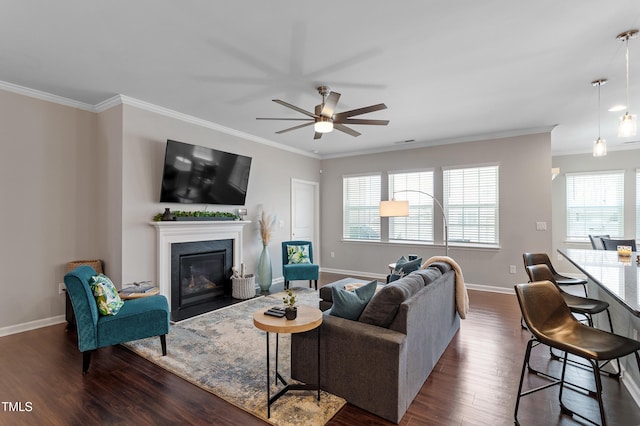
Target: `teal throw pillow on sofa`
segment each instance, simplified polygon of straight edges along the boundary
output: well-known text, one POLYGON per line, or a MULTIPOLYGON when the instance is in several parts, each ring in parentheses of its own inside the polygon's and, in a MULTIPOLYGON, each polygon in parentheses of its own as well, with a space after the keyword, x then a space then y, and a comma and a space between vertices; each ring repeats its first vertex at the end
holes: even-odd
POLYGON ((309 245, 287 245, 287 249, 288 263, 291 264, 307 264, 311 263, 309 253, 309 245))
POLYGON ((89 283, 97 304, 98 310, 101 315, 116 315, 124 304, 111 280, 107 276, 100 274, 90 278, 89 283))
POLYGON ((378 284, 376 280, 371 281, 371 282, 352 291, 348 291, 342 288, 336 287, 332 287, 332 296, 333 304, 329 312, 330 315, 340 317, 351 320, 357 320, 375 293, 378 284))
POLYGON ((395 267, 389 278, 389 282, 395 281, 412 272, 417 270, 421 267, 422 263, 422 258, 418 258, 411 261, 409 261, 402 263, 397 262, 395 267))

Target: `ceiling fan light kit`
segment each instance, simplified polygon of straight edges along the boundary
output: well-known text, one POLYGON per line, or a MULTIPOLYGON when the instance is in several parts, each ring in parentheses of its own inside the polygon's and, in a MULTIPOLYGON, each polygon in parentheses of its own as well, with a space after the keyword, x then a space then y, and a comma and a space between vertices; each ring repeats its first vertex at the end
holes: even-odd
POLYGON ((332 131, 333 129, 333 122, 328 118, 324 117, 320 117, 319 120, 314 123, 314 130, 319 133, 328 133, 332 131))
POLYGON ((357 119, 351 117, 385 109, 387 108, 384 103, 376 104, 339 113, 334 112, 341 94, 337 92, 333 92, 326 86, 320 86, 316 88, 322 97, 322 103, 315 106, 313 113, 278 99, 272 100, 281 105, 301 113, 309 117, 297 119, 293 118, 256 118, 259 120, 284 120, 307 121, 309 122, 275 132, 280 134, 312 125, 314 125, 314 139, 320 139, 322 134, 331 132, 335 129, 356 137, 362 134, 345 125, 387 125, 389 120, 357 119))
POLYGON ((632 29, 624 32, 616 36, 617 40, 625 42, 626 52, 625 60, 626 58, 626 105, 627 111, 620 119, 618 127, 618 137, 632 137, 637 135, 637 116, 628 112, 630 108, 629 105, 629 40, 638 36, 638 29, 632 29))

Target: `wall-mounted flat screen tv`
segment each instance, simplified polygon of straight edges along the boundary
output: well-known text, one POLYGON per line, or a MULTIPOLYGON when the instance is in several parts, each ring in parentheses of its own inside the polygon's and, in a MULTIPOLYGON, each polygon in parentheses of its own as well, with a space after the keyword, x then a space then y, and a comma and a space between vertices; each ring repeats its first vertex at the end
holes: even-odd
POLYGON ((167 140, 160 198, 160 202, 173 203, 204 204, 233 205, 244 205, 248 183, 251 163, 251 157, 231 153, 209 148, 172 140, 167 140))

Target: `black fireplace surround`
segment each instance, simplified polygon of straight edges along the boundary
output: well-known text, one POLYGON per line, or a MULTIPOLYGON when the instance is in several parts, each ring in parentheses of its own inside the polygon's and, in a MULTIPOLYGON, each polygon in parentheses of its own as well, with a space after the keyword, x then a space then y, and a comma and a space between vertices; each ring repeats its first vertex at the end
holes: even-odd
POLYGON ((233 239, 218 240, 178 243, 171 244, 171 321, 179 321, 217 309, 230 303, 232 291, 231 286, 231 279, 233 260, 233 239))

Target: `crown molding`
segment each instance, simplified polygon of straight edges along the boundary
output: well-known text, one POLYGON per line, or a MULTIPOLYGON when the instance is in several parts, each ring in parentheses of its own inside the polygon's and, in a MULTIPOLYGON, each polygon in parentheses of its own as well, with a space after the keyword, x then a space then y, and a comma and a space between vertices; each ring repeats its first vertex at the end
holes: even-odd
POLYGON ((95 111, 99 113, 121 104, 133 107, 199 126, 258 143, 312 158, 321 159, 317 154, 311 153, 263 138, 240 131, 206 120, 160 106, 124 95, 117 95, 95 105, 95 111))
POLYGON ((349 157, 363 155, 376 154, 388 152, 393 152, 438 146, 448 145, 461 143, 491 140, 545 133, 549 133, 557 126, 555 125, 523 129, 508 130, 472 136, 466 136, 439 140, 423 141, 410 143, 403 145, 396 144, 392 146, 385 146, 366 150, 352 151, 345 153, 328 154, 321 157, 321 159, 329 159, 349 157))
POLYGON ((92 105, 56 95, 7 82, 3 81, 0 81, 0 89, 10 92, 41 100, 79 109, 92 112, 95 112, 95 107, 92 105))
POLYGON ((0 80, 0 89, 25 96, 50 102, 87 111, 96 113, 100 113, 119 105, 127 105, 175 119, 217 131, 251 141, 301 155, 317 159, 321 158, 319 155, 253 135, 217 124, 213 122, 205 120, 186 114, 120 94, 114 96, 94 105, 77 101, 71 99, 7 82, 0 80))
POLYGON ((94 106, 94 112, 101 113, 116 106, 123 104, 122 97, 121 95, 116 95, 103 101, 95 105, 94 106))

